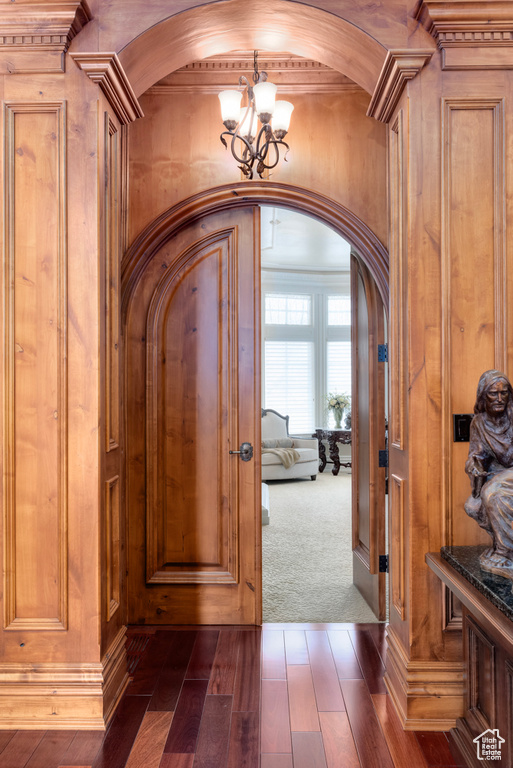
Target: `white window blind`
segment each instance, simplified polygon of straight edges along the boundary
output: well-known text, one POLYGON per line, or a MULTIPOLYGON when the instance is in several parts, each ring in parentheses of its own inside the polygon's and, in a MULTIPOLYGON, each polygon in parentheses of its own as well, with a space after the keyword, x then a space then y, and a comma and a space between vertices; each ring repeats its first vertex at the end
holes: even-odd
POLYGON ((330 295, 332 296, 328 296, 328 325, 351 325, 351 302, 349 296, 330 295))
POLYGON ((278 341, 266 340, 264 350, 265 381, 264 388, 265 407, 273 409, 284 415, 289 415, 289 429, 292 434, 296 433, 311 432, 315 429, 314 388, 314 346, 312 342, 304 341, 278 341))
MULTIPOLYGON (((327 341, 327 386, 328 392, 339 394, 345 393, 351 395, 351 341, 327 341)), ((328 418, 328 426, 334 426, 334 418, 331 411, 328 418)))
POLYGON ((275 293, 265 293, 265 323, 269 325, 311 325, 311 309, 312 299, 310 295, 281 294, 275 293))

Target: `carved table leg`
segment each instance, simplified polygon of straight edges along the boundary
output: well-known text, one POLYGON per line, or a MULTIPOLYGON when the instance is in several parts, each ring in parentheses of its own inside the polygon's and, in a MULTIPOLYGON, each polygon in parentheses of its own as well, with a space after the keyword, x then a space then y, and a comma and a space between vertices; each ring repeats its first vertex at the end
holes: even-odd
POLYGON ((330 435, 329 437, 330 457, 333 462, 334 466, 332 470, 332 474, 336 476, 339 472, 341 464, 340 465, 340 460, 338 444, 335 435, 330 435))
POLYGON ((319 460, 320 458, 319 472, 322 473, 326 466, 327 461, 325 447, 321 437, 319 437, 319 460))

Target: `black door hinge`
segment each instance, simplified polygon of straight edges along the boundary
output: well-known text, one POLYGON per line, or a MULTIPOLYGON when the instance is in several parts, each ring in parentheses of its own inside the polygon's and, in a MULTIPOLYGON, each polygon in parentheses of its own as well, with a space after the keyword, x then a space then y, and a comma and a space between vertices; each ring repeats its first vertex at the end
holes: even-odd
POLYGON ((384 344, 378 344, 378 362, 388 362, 388 344, 386 343, 384 344))
POLYGON ((384 449, 386 450, 379 450, 378 466, 388 468, 388 449, 384 449))
POLYGON ((386 555, 380 555, 379 558, 379 572, 382 573, 388 573, 389 571, 389 558, 388 554, 386 555))

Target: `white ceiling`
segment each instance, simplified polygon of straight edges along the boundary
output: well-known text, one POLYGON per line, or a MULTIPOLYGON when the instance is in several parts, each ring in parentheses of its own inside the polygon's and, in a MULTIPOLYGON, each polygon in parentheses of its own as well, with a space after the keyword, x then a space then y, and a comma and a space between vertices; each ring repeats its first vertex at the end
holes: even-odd
POLYGON ((350 244, 333 230, 314 218, 283 208, 261 206, 261 259, 263 268, 317 271, 350 271, 350 244))

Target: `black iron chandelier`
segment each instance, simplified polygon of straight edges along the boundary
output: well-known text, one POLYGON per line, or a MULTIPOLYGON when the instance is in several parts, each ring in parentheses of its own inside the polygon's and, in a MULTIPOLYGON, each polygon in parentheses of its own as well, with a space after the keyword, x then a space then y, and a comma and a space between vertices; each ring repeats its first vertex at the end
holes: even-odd
POLYGON ((243 75, 239 79, 239 86, 245 86, 247 95, 246 104, 241 108, 243 92, 239 90, 225 90, 219 93, 223 123, 227 130, 220 134, 221 143, 228 147, 225 136, 231 137, 231 152, 244 175, 249 179, 253 178, 254 166, 259 176, 263 178, 264 173, 276 167, 280 159, 280 146, 285 148, 284 161, 290 148, 284 140, 289 128, 291 114, 294 108, 290 102, 275 100, 277 86, 267 80, 267 72, 258 72, 258 54, 255 50, 254 57, 253 87, 243 75), (262 125, 258 129, 257 116, 262 125))

